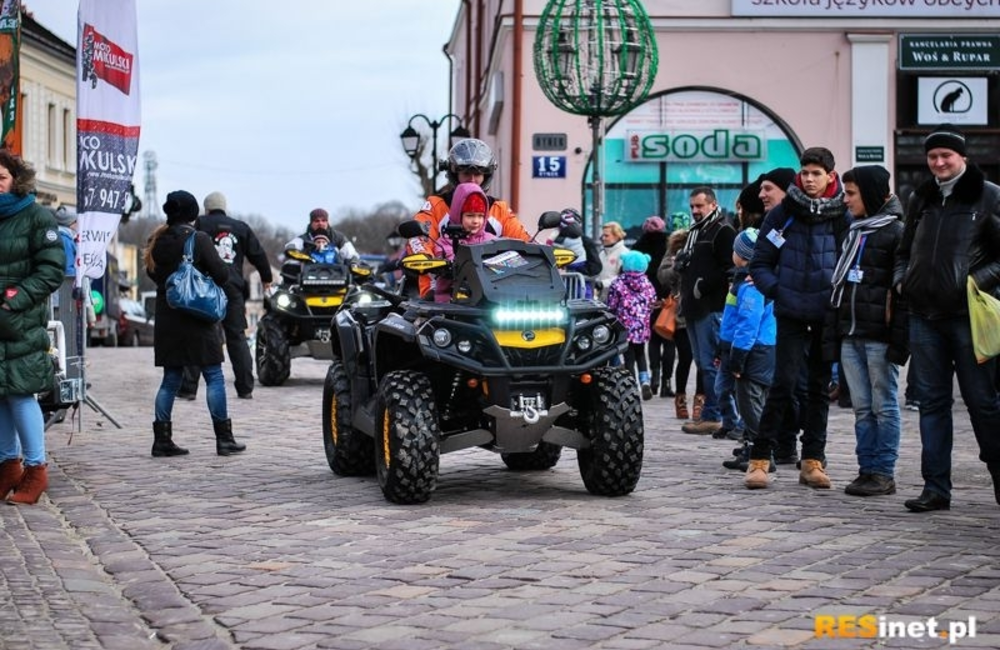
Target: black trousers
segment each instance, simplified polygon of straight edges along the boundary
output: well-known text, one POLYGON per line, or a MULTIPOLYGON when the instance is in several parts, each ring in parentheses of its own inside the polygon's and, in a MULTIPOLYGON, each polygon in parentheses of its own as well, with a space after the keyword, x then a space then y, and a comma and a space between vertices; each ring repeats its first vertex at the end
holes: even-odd
POLYGON ((825 452, 829 403, 828 387, 831 379, 831 363, 822 361, 822 323, 813 323, 779 317, 777 321, 776 365, 773 381, 764 406, 757 443, 751 451, 751 458, 765 459, 770 457, 789 421, 789 410, 793 409, 794 399, 793 395, 800 380, 800 369, 804 363, 806 367, 806 402, 800 405, 803 431, 802 438, 802 458, 825 461, 825 452))
MULTIPOLYGON (((253 363, 245 333, 247 325, 245 310, 245 304, 242 294, 236 297, 230 296, 226 316, 221 323, 224 332, 227 351, 235 377, 235 385, 238 395, 248 395, 254 390, 253 363)), ((180 393, 185 394, 196 394, 200 377, 200 367, 185 367, 180 393)))

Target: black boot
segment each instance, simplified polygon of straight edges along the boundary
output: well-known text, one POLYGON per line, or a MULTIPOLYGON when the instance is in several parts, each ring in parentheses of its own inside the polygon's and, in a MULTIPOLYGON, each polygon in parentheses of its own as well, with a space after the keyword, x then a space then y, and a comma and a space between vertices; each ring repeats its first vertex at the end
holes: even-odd
POLYGON ((234 438, 231 427, 231 418, 223 421, 213 421, 213 425, 216 437, 216 444, 217 454, 221 456, 227 456, 234 453, 243 452, 246 448, 246 444, 237 443, 234 438))
POLYGON ((662 381, 660 390, 659 395, 661 397, 674 397, 675 393, 671 385, 671 381, 668 377, 662 381))
POLYGON ((989 463, 988 468, 992 478, 996 503, 1000 504, 1000 463, 989 463))
POLYGON ((154 437, 154 441, 151 453, 153 457, 165 457, 183 455, 187 455, 189 451, 176 445, 172 441, 172 422, 168 421, 154 421, 153 425, 154 437))

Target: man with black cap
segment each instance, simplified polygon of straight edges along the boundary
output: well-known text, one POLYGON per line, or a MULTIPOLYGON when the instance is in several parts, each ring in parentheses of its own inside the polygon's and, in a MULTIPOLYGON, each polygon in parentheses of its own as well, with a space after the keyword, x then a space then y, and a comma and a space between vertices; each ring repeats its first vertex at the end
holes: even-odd
MULTIPOLYGON (((246 337, 247 326, 245 301, 249 296, 249 286, 243 274, 244 260, 248 260, 258 271, 265 290, 269 288, 272 281, 272 272, 266 253, 252 229, 247 223, 226 214, 226 197, 220 192, 216 191, 207 195, 203 202, 205 213, 199 217, 197 224, 198 229, 209 234, 221 258, 229 267, 231 279, 227 287, 227 311, 222 323, 225 334, 227 352, 235 375, 235 385, 238 397, 244 399, 252 399, 254 384, 252 361, 246 337)), ((197 390, 199 373, 197 368, 186 368, 184 380, 179 396, 193 400, 197 390)))
POLYGON ((756 179, 760 189, 758 196, 763 205, 765 214, 773 208, 781 203, 787 193, 788 187, 794 183, 796 176, 795 170, 787 167, 781 167, 770 170, 756 179))
POLYGON ((925 486, 919 496, 904 503, 913 512, 950 509, 951 474, 953 379, 955 375, 980 449, 980 459, 985 462, 992 476, 996 501, 1000 503, 1000 401, 995 385, 996 358, 978 364, 973 347, 967 299, 967 280, 970 276, 980 291, 996 294, 1000 288, 1000 187, 986 180, 981 170, 967 160, 966 137, 957 127, 947 124, 938 127, 924 139, 927 164, 933 178, 920 185, 911 197, 894 277, 910 307, 909 333, 916 392, 920 401, 921 471, 925 486))

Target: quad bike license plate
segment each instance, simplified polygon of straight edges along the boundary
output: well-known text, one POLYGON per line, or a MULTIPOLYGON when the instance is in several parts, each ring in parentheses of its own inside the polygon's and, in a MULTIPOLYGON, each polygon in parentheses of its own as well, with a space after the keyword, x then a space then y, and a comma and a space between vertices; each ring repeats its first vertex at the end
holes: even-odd
POLYGON ((512 397, 511 417, 524 417, 525 413, 540 416, 547 414, 545 399, 540 393, 533 395, 518 395, 512 397))

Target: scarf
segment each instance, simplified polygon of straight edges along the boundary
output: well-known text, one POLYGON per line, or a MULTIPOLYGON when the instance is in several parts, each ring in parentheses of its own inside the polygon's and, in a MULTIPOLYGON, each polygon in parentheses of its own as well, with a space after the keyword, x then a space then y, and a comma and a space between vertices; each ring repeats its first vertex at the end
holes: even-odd
POLYGON ((713 212, 700 221, 693 223, 690 228, 682 250, 689 253, 691 252, 702 231, 707 229, 724 218, 724 214, 720 212, 717 207, 713 212))
POLYGON ((35 202, 35 194, 30 194, 20 197, 12 193, 0 193, 0 218, 6 218, 18 213, 35 202))
MULTIPOLYGON (((842 247, 842 252, 835 267, 832 278, 833 291, 830 303, 832 307, 836 308, 840 307, 845 282, 849 269, 853 266, 860 251, 860 243, 862 238, 897 220, 897 215, 891 214, 875 214, 877 215, 852 221, 842 247)), ((860 265, 860 259, 856 260, 860 265)))

